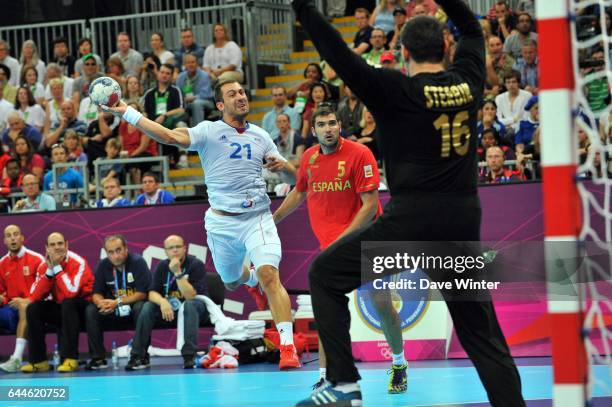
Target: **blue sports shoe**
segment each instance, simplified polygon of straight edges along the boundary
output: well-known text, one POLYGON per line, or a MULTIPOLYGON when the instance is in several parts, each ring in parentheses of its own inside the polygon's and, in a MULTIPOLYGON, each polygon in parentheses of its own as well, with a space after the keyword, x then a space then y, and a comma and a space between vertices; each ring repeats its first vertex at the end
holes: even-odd
POLYGON ((326 382, 322 386, 318 387, 309 397, 296 404, 296 407, 315 406, 319 406, 323 405, 327 406, 344 407, 361 407, 363 404, 361 391, 358 390, 350 392, 345 392, 335 389, 330 382, 326 382))

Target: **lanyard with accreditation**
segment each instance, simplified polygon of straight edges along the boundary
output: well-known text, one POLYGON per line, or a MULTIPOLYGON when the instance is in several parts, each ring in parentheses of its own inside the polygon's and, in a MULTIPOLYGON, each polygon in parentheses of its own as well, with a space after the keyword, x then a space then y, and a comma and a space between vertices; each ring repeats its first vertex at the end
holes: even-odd
MULTIPOLYGON (((178 311, 181 305, 181 301, 178 298, 174 297, 168 297, 169 293, 170 286, 177 280, 175 275, 173 275, 171 281, 171 274, 174 274, 171 270, 168 270, 167 280, 165 290, 165 294, 164 296, 168 301, 172 307, 173 311, 178 311)), ((186 271, 186 268, 183 268, 181 275, 185 275, 186 271)))

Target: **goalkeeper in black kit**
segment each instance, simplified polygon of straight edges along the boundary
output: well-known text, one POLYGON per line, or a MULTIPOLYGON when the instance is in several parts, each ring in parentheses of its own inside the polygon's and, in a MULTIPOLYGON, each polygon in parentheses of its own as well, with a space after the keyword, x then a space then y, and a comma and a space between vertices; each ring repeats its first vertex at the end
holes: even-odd
MULTIPOLYGON (((476 122, 486 77, 484 39, 479 23, 463 0, 436 0, 461 33, 452 66, 445 70, 442 62, 448 45, 444 40, 443 27, 436 19, 425 16, 415 17, 406 23, 401 33, 402 54, 409 66, 408 77, 396 70, 373 68, 347 47, 340 35, 317 10, 313 0, 293 0, 293 5, 298 19, 312 40, 322 59, 328 62, 341 78, 367 107, 376 120, 391 198, 382 215, 375 222, 340 239, 321 253, 310 266, 309 277, 314 314, 322 343, 327 355, 327 383, 297 405, 302 406, 326 405, 345 406, 362 406, 362 395, 357 382, 360 378, 351 353, 350 316, 346 295, 363 284, 361 269, 361 241, 480 241, 481 208, 477 192, 476 122)), ((477 370, 493 406, 524 406, 519 375, 498 322, 492 302, 488 296, 484 301, 446 301, 461 343, 477 370)))

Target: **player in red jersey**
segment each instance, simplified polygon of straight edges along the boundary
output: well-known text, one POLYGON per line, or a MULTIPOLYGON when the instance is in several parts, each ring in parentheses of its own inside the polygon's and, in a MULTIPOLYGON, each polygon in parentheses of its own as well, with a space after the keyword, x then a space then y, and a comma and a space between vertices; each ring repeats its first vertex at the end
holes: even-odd
POLYGON ((68 243, 62 233, 54 232, 47 237, 46 248, 46 262, 42 263, 37 271, 37 278, 32 287, 31 293, 28 298, 23 300, 29 303, 26 312, 28 327, 29 351, 29 363, 20 368, 23 373, 31 373, 49 371, 49 366, 46 356, 45 331, 45 324, 61 325, 59 352, 63 363, 57 368, 58 372, 74 372, 78 367, 78 343, 80 320, 84 319, 85 308, 90 303, 93 289, 94 277, 86 260, 77 254, 68 250, 68 243), (46 299, 51 293, 51 300, 46 299))
MULTIPOLYGON (((319 144, 309 148, 302 156, 296 179, 296 185, 273 215, 275 222, 279 222, 306 200, 311 226, 323 250, 344 236, 371 222, 383 212, 378 195, 379 171, 376 161, 371 151, 362 144, 340 137, 341 125, 334 110, 330 107, 324 106, 318 108, 312 115, 312 131, 316 134, 319 144)), ((392 304, 389 292, 385 290, 371 290, 372 298, 381 322, 382 329, 393 353, 393 360, 388 393, 404 393, 407 389, 407 364, 404 354, 400 318, 392 304)), ((325 383, 326 361, 321 342, 319 342, 320 368, 320 379, 315 388, 325 383)))
POLYGON ((25 347, 27 343, 26 334, 27 327, 26 312, 26 303, 20 300, 28 297, 32 285, 36 278, 36 272, 40 264, 44 262, 44 258, 39 254, 26 248, 24 244, 24 237, 19 227, 15 225, 9 225, 4 230, 4 243, 8 249, 8 253, 0 259, 0 326, 8 332, 16 334, 16 343, 14 352, 6 362, 0 364, 0 369, 7 372, 15 372, 19 371, 25 347))

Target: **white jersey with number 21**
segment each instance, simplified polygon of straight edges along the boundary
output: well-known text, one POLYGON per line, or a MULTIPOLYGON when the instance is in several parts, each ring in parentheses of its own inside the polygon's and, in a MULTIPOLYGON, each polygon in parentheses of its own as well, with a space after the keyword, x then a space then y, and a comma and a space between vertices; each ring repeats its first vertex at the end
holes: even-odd
POLYGON ((241 132, 221 120, 213 122, 209 121, 203 121, 196 126, 188 129, 190 140, 189 150, 198 152, 205 175, 205 181, 211 207, 218 210, 236 213, 258 211, 270 206, 270 200, 266 192, 266 183, 262 176, 262 168, 265 157, 272 156, 284 161, 268 133, 263 129, 250 123, 241 132))

